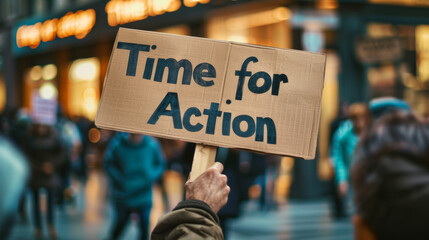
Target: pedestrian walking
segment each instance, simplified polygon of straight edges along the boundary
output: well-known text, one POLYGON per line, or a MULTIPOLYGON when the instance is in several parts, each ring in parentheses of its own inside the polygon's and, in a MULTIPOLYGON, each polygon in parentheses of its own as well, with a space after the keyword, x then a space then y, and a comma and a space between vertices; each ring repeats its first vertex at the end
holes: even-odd
MULTIPOLYGON (((334 172, 332 179, 329 181, 332 204, 333 209, 332 210, 332 216, 337 219, 340 219, 347 216, 346 212, 345 212, 343 200, 338 190, 337 183, 334 172)), ((338 116, 331 122, 329 132, 329 146, 331 147, 333 143, 335 133, 343 122, 348 120, 348 110, 349 106, 343 102, 339 110, 338 116)), ((335 165, 331 158, 331 163, 333 170, 335 165)))
POLYGON ((141 233, 141 239, 148 239, 149 231, 149 222, 150 212, 152 205, 152 186, 162 175, 165 169, 165 160, 158 141, 151 137, 138 134, 118 133, 111 140, 105 154, 105 159, 104 166, 110 182, 110 193, 113 203, 115 215, 110 232, 110 239, 118 239, 123 231, 129 218, 132 213, 136 213, 139 217, 139 226, 141 233))
POLYGON ((61 186, 58 192, 57 197, 57 202, 59 206, 63 209, 67 200, 70 201, 74 198, 74 194, 71 181, 71 174, 78 171, 81 167, 80 152, 82 148, 82 143, 80 133, 78 128, 75 123, 68 118, 62 111, 60 107, 57 110, 57 119, 55 127, 65 147, 66 153, 66 164, 64 164, 62 169, 60 169, 61 181, 61 186))
POLYGON ((46 193, 47 205, 47 219, 50 237, 53 239, 57 239, 57 232, 54 225, 54 197, 55 192, 61 185, 61 177, 59 172, 63 167, 66 161, 66 151, 58 134, 52 126, 42 124, 34 123, 30 130, 30 135, 27 150, 28 150, 27 154, 31 165, 31 176, 30 187, 33 194, 33 215, 35 227, 35 237, 39 238, 43 236, 42 226, 40 200, 42 189, 44 189, 46 193))
MULTIPOLYGON (((356 103, 350 106, 349 113, 350 120, 345 121, 342 123, 334 134, 333 141, 330 151, 331 158, 334 165, 336 183, 341 200, 346 206, 349 201, 350 189, 349 185, 350 180, 349 173, 350 168, 354 159, 354 151, 361 135, 369 125, 371 120, 369 110, 366 104, 356 103)), ((346 215, 348 211, 344 210, 344 214, 346 215)), ((345 206, 344 209, 348 209, 345 206)))

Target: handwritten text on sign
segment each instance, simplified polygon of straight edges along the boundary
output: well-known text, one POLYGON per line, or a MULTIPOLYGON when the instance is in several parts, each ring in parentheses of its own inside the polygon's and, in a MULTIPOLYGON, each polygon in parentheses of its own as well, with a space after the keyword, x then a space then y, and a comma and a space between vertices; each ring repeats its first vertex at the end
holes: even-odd
MULTIPOLYGON (((216 69, 211 63, 200 63, 192 70, 192 63, 186 59, 177 60, 173 58, 160 58, 156 59, 148 57, 144 66, 144 73, 142 78, 148 80, 152 80, 155 60, 157 62, 153 81, 161 83, 166 69, 168 72, 167 83, 172 84, 177 84, 179 70, 183 68, 182 85, 191 85, 191 75, 195 83, 202 87, 209 87, 215 84, 212 78, 216 78, 216 69)), ((149 124, 155 125, 161 116, 167 116, 172 118, 174 128, 179 129, 185 128, 187 131, 196 132, 202 130, 204 126, 200 123, 194 124, 190 122, 191 117, 199 117, 203 114, 208 116, 205 131, 206 134, 214 134, 217 118, 222 116, 222 111, 219 111, 219 103, 212 102, 209 108, 202 111, 195 107, 188 108, 183 115, 183 123, 182 125, 181 113, 178 94, 174 92, 168 92, 147 122, 149 124)), ((250 137, 255 135, 255 141, 264 141, 264 128, 266 125, 267 131, 267 142, 270 144, 276 144, 276 129, 274 121, 268 117, 257 117, 256 122, 250 115, 239 115, 232 120, 232 112, 223 112, 222 123, 222 135, 229 136, 231 131, 231 119, 232 121, 232 130, 238 137, 250 137), (243 130, 239 127, 242 122, 247 123, 247 129, 243 130)), ((284 74, 273 74, 273 80, 268 73, 261 71, 253 74, 247 70, 247 66, 250 62, 257 63, 259 58, 252 56, 246 59, 243 63, 241 69, 236 71, 234 75, 238 76, 237 87, 235 99, 242 100, 244 82, 246 77, 250 77, 248 84, 248 89, 253 93, 258 94, 262 94, 271 89, 271 95, 279 95, 280 83, 287 83, 289 78, 284 74), (258 80, 260 83, 262 79, 262 84, 258 87, 258 80)), ((127 65, 126 76, 136 76, 136 69, 138 65, 139 52, 149 52, 151 49, 156 50, 157 46, 124 42, 118 42, 117 48, 130 51, 127 65)), ((227 104, 232 103, 228 99, 227 104)))
POLYGON ((121 28, 118 33, 110 61, 96 118, 97 126, 114 130, 133 132, 217 146, 246 149, 268 153, 309 158, 314 156, 316 147, 325 61, 325 55, 300 51, 279 49, 183 36, 125 29, 121 28))

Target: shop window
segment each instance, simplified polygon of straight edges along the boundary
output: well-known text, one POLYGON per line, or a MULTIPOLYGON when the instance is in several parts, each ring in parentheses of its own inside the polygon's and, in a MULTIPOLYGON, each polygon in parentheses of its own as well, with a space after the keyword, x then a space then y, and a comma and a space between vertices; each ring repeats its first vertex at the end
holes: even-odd
POLYGON ((69 72, 68 99, 67 104, 70 116, 82 116, 94 121, 99 99, 99 91, 100 63, 98 58, 87 58, 85 59, 79 59, 72 62, 69 72))
POLYGON ((58 93, 57 80, 57 69, 56 65, 52 64, 45 65, 36 65, 29 68, 24 72, 24 102, 26 103, 23 105, 31 111, 33 110, 34 101, 36 101, 39 99, 43 99, 48 101, 57 102, 58 93))
POLYGON ((387 64, 382 64, 376 67, 369 67, 367 71, 367 75, 368 81, 371 87, 384 89, 387 88, 391 88, 395 86, 395 80, 397 76, 396 71, 396 69, 394 65, 390 63, 385 63, 387 64))
POLYGON ((429 110, 425 106, 429 99, 427 92, 429 88, 429 25, 423 25, 414 26, 410 25, 401 25, 374 23, 367 24, 367 33, 370 38, 395 38, 401 40, 402 59, 394 59, 381 62, 377 62, 366 66, 366 76, 369 84, 370 94, 371 98, 383 96, 392 96, 402 98, 409 103, 413 110, 425 115, 429 114, 429 110))
POLYGON ((383 55, 380 51, 378 60, 365 65, 366 69, 366 78, 368 82, 370 97, 371 98, 387 96, 392 96, 401 98, 403 95, 403 90, 401 90, 406 83, 416 76, 416 70, 415 27, 407 25, 398 25, 383 23, 371 23, 366 26, 367 34, 370 39, 379 39, 385 42, 379 41, 377 47, 381 49, 389 47, 393 49, 389 52, 398 52, 398 46, 392 47, 390 43, 394 41, 400 42, 399 49, 400 55, 383 55))
POLYGON ((429 48, 429 25, 418 25, 415 30, 416 58, 416 77, 410 74, 404 80, 404 84, 407 88, 404 95, 404 99, 413 107, 414 112, 423 116, 428 120, 429 114, 429 48))
POLYGON ((172 34, 185 35, 190 35, 190 29, 188 25, 182 24, 180 25, 176 25, 160 29, 156 30, 158 32, 168 33, 172 34))
POLYGON ((394 26, 390 24, 374 23, 372 23, 367 25, 367 33, 369 37, 376 38, 389 37, 393 37, 397 34, 396 33, 394 26))
POLYGON ((291 34, 290 25, 288 21, 292 16, 292 11, 285 7, 275 7, 264 10, 252 11, 240 11, 240 13, 225 14, 221 13, 209 19, 207 26, 207 37, 213 39, 226 40, 245 43, 269 46, 274 47, 287 48, 291 48, 291 34))
POLYGON ((425 88, 429 87, 429 25, 421 25, 416 27, 416 39, 417 65, 417 69, 418 77, 421 83, 422 84, 423 84, 425 88))

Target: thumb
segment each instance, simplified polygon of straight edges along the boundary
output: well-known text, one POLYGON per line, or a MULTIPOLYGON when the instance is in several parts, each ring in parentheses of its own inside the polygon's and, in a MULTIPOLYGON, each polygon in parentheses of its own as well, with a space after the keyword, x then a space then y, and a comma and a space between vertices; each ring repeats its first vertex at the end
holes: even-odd
POLYGON ((215 162, 211 167, 212 168, 214 168, 218 170, 220 174, 221 173, 223 173, 221 172, 225 169, 224 168, 223 164, 219 162, 215 162))

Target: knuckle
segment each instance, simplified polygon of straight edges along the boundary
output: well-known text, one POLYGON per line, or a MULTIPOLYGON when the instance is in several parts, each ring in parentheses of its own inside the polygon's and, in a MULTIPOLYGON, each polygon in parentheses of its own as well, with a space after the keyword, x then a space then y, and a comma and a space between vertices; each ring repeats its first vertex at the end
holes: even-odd
POLYGON ((226 186, 225 190, 226 194, 229 194, 230 192, 230 187, 228 186, 226 186))
POLYGON ((217 170, 214 168, 209 168, 207 171, 207 172, 209 175, 213 175, 217 173, 217 170))
POLYGON ((225 175, 221 175, 220 178, 221 183, 225 185, 227 184, 227 176, 225 175))

